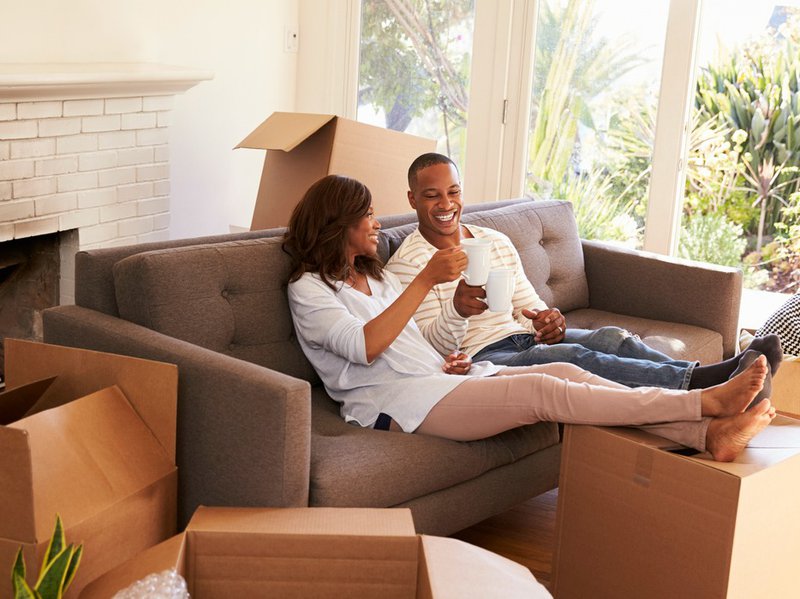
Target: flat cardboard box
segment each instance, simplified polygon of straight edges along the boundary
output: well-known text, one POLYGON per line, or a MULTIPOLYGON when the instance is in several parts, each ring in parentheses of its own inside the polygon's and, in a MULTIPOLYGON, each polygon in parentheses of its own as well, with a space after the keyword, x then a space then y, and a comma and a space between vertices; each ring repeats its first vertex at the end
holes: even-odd
POLYGON ((511 561, 458 540, 415 535, 410 509, 332 508, 199 508, 184 533, 148 551, 90 584, 81 595, 82 599, 106 598, 151 573, 173 568, 185 577, 193 599, 240 597, 323 598, 328 597, 448 599, 481 598, 541 598, 550 596, 527 569, 511 561))
MULTIPOLYGON (((154 544, 172 536, 176 530, 177 471, 175 465, 175 418, 177 395, 177 368, 173 365, 122 356, 11 339, 5 339, 7 392, 0 394, 0 522, 0 569, 9 572, 19 547, 23 548, 30 583, 35 581, 58 513, 63 521, 67 542, 84 545, 84 555, 67 597, 75 597, 85 584, 154 544)), ((11 597, 10 573, 6 584, 0 584, 0 597, 11 597)))
POLYGON ((800 418, 800 358, 794 357, 784 359, 777 373, 773 378, 772 385, 772 393, 771 400, 777 411, 800 418))
POLYGON ((800 596, 796 570, 800 560, 800 519, 796 513, 800 488, 800 421, 780 416, 732 463, 716 463, 706 454, 687 456, 669 451, 672 443, 638 429, 567 426, 563 445, 553 571, 553 592, 558 599, 629 597, 703 599, 711 597, 764 598, 776 599, 800 596))
POLYGON ((434 140, 369 125, 330 114, 295 113, 275 112, 235 147, 267 150, 251 226, 251 230, 285 226, 294 208, 308 188, 319 179, 329 174, 338 174, 358 179, 370 189, 373 199, 373 206, 378 216, 411 211, 407 198, 407 169, 419 154, 435 151, 436 144, 434 140))

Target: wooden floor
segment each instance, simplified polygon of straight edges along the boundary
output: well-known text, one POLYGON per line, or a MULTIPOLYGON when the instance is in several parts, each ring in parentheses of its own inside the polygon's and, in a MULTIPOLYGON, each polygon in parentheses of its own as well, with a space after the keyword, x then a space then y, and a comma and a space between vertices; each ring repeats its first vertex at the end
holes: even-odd
POLYGON ((529 568, 539 582, 550 590, 550 580, 558 491, 556 489, 530 500, 506 512, 488 519, 452 536, 503 556, 529 568))

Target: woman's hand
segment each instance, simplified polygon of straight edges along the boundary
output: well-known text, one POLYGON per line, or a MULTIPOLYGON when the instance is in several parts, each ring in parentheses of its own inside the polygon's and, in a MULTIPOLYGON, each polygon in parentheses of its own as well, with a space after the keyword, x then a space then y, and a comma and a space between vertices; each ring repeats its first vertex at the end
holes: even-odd
POLYGON ((459 245, 439 250, 433 255, 427 264, 418 276, 423 278, 429 283, 431 287, 438 284, 453 281, 459 278, 467 265, 467 257, 459 245))
POLYGON ((379 315, 364 325, 366 359, 369 364, 391 345, 413 317, 416 311, 434 285, 444 282, 456 280, 467 265, 466 255, 458 246, 437 251, 426 266, 411 282, 395 301, 379 315))
POLYGON ((471 367, 471 359, 466 353, 455 351, 445 357, 445 363, 442 367, 442 370, 447 374, 464 375, 468 373, 471 367))

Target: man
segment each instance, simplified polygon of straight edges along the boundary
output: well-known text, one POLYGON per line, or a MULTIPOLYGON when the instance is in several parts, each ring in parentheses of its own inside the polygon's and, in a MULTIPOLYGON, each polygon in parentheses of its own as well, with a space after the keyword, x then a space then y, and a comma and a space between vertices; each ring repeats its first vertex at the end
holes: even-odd
MULTIPOLYGON (((436 251, 459 246, 462 238, 484 238, 492 241, 490 268, 512 268, 515 273, 515 287, 511 309, 505 312, 488 312, 484 301, 485 291, 482 287, 467 285, 463 279, 435 286, 415 314, 415 321, 428 341, 444 356, 458 350, 475 360, 488 360, 498 364, 517 366, 561 362, 570 362, 607 379, 629 386, 654 386, 679 389, 703 388, 726 381, 739 365, 739 356, 714 365, 701 367, 695 362, 675 360, 651 348, 626 330, 616 327, 604 327, 596 330, 568 329, 565 318, 557 308, 547 308, 524 274, 518 254, 509 239, 499 231, 460 223, 462 203, 460 177, 455 164, 445 155, 429 153, 420 156, 410 165, 408 200, 418 216, 418 228, 406 238, 385 267, 396 274, 404 285, 408 285, 436 251)), ((772 336, 757 339, 748 347, 766 355, 774 373, 781 360, 778 339, 772 336)))

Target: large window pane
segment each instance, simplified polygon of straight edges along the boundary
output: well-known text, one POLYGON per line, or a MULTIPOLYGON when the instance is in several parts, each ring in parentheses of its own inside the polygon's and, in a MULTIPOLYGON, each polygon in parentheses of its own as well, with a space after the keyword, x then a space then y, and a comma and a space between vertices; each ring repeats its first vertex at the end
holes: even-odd
POLYGON ((471 63, 474 15, 474 0, 362 0, 358 108, 357 117, 360 121, 439 140, 437 150, 448 155, 459 164, 463 164, 468 103, 469 76, 471 63))
POLYGON ((546 0, 541 2, 538 15, 527 166, 526 192, 535 197, 556 197, 572 200, 582 237, 620 241, 632 246, 640 246, 646 207, 658 96, 669 2, 665 0, 643 2, 620 0, 546 0))
POLYGON ((800 281, 800 180, 797 175, 800 159, 800 3, 783 1, 707 0, 703 2, 693 129, 690 147, 680 247, 680 254, 684 257, 744 268, 746 286, 779 291, 797 292, 800 281))

